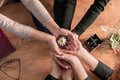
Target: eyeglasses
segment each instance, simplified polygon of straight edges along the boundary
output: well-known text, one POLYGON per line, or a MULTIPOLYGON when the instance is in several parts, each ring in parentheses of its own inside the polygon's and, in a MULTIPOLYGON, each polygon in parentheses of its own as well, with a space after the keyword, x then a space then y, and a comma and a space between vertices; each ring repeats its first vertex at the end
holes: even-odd
POLYGON ((5 75, 14 80, 20 80, 20 74, 21 66, 20 59, 13 59, 11 60, 10 60, 6 62, 4 62, 4 63, 0 65, 0 69, 5 75))

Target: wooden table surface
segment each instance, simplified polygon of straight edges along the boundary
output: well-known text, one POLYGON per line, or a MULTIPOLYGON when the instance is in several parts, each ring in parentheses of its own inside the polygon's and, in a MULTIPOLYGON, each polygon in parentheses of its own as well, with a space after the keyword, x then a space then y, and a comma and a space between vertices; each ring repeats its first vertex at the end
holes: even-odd
MULTIPOLYGON (((33 39, 26 39, 20 38, 6 31, 4 31, 4 32, 12 44, 16 49, 16 51, 7 57, 1 60, 0 59, 0 64, 1 64, 9 60, 19 58, 21 61, 21 71, 20 80, 44 80, 44 77, 50 72, 51 68, 51 59, 49 55, 49 47, 47 44, 37 40, 33 39)), ((120 0, 111 0, 105 9, 106 10, 102 13, 100 15, 92 25, 80 36, 80 40, 84 40, 96 33, 101 39, 107 38, 106 37, 106 35, 100 28, 101 25, 106 25, 112 27, 113 27, 120 18, 120 9, 119 11, 120 4, 120 0)), ((16 3, 18 4, 12 4, 5 6, 0 9, 0 13, 4 14, 5 15, 14 20, 24 24, 27 25, 35 27, 32 21, 31 17, 29 13, 26 9, 21 3, 16 3)), ((112 68, 114 67, 115 63, 120 61, 118 56, 117 56, 111 51, 110 50, 106 52, 102 53, 101 53, 99 49, 94 49, 91 53, 93 56, 102 61, 106 64, 112 68)), ((93 1, 94 0, 88 0, 86 1, 82 0, 78 0, 77 6, 76 9, 75 14, 72 25, 72 29, 76 25, 85 13, 93 1)), ((52 6, 53 4, 53 0, 41 0, 52 16, 53 16, 52 6), (48 3, 45 2, 49 1, 48 2, 48 3)), ((13 80, 7 77, 0 71, 0 80, 13 80)), ((85 65, 86 70, 87 70, 89 75, 96 80, 98 80, 94 75, 90 73, 88 68, 85 65)), ((10 74, 14 75, 15 73, 12 71, 7 71, 11 73, 10 74)))

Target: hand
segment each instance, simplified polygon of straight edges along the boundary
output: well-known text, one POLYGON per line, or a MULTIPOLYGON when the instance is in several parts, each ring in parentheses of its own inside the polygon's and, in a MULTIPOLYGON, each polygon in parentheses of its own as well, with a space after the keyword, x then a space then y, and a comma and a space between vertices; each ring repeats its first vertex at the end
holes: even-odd
POLYGON ((61 51, 64 53, 71 54, 75 56, 79 57, 80 54, 85 52, 88 51, 84 48, 78 38, 76 41, 78 48, 76 51, 64 50, 61 51))
MULTIPOLYGON (((55 77, 56 79, 59 79, 60 76, 61 76, 62 73, 64 78, 63 80, 65 79, 65 80, 72 80, 72 69, 70 68, 68 70, 67 69, 65 70, 65 68, 64 68, 64 64, 62 63, 56 57, 54 57, 54 55, 55 53, 54 52, 50 52, 50 54, 52 58, 52 65, 54 65, 52 66, 52 71, 50 73, 53 77, 55 77), (63 65, 63 68, 58 63, 60 62, 60 64, 62 64, 63 65), (64 68, 65 71, 62 71, 63 69, 64 68), (55 60, 57 60, 57 62, 55 60), (59 61, 59 62, 58 61, 59 61), (58 63, 57 63, 58 62, 58 63)), ((66 67, 66 65, 65 66, 66 67)))
POLYGON ((60 35, 64 35, 68 37, 70 39, 69 43, 70 43, 66 48, 69 50, 76 50, 77 46, 76 42, 76 38, 73 33, 68 30, 64 29, 58 28, 55 33, 54 35, 57 37, 60 35))
POLYGON ((56 54, 63 54, 63 52, 61 52, 58 45, 56 41, 56 38, 55 37, 51 35, 50 37, 49 35, 49 39, 48 37, 47 42, 50 47, 51 51, 55 53, 56 54))
POLYGON ((70 63, 75 74, 78 79, 79 80, 85 80, 88 76, 83 67, 80 61, 76 56, 68 54, 64 54, 60 56, 57 56, 57 57, 66 61, 70 63))
POLYGON ((67 63, 61 59, 60 59, 56 57, 58 55, 54 52, 50 51, 51 58, 62 67, 66 69, 71 68, 71 66, 67 63))
POLYGON ((75 63, 79 62, 79 60, 76 56, 69 54, 64 54, 60 55, 56 55, 57 58, 67 61, 71 66, 75 66, 72 64, 75 63))
POLYGON ((57 79, 61 78, 59 77, 62 76, 62 79, 65 80, 72 80, 73 78, 73 72, 71 68, 67 69, 63 68, 52 59, 52 66, 53 64, 52 69, 50 73, 50 74, 57 79))

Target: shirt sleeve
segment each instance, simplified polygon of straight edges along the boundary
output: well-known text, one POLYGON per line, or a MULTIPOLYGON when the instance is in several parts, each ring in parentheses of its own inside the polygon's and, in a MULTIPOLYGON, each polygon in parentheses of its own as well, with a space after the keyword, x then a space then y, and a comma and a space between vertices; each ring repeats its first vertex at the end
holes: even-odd
POLYGON ((21 0, 22 2, 25 6, 37 19, 44 25, 48 23, 52 18, 46 9, 39 0, 21 0))
POLYGON ((98 65, 97 66, 94 71, 92 71, 94 74, 102 80, 108 80, 109 76, 110 78, 111 76, 114 71, 108 66, 103 63, 104 62, 99 61, 98 65))
POLYGON ((59 80, 53 77, 53 76, 49 74, 45 79, 46 80, 59 80))
POLYGON ((107 5, 110 0, 94 0, 94 2, 90 7, 86 13, 80 21, 75 28, 75 29, 72 30, 80 36, 92 23, 97 19, 97 18, 100 14, 100 13, 104 11, 105 6, 107 5))
POLYGON ((92 80, 89 76, 84 80, 92 80))
POLYGON ((25 25, 19 24, 21 23, 16 22, 11 19, 10 19, 5 16, 1 14, 0 15, 0 28, 7 30, 7 31, 12 33, 20 37, 27 38, 29 38, 32 30, 33 30, 33 28, 25 25))

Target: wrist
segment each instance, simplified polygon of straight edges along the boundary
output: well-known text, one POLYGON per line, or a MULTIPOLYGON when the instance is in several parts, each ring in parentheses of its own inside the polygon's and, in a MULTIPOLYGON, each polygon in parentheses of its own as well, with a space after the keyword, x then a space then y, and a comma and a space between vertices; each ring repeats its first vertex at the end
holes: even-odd
POLYGON ((86 79, 88 75, 87 74, 80 61, 77 61, 72 64, 74 65, 73 68, 74 72, 79 80, 85 80, 86 79))
POLYGON ((77 70, 77 74, 78 73, 80 68, 80 64, 81 65, 79 60, 74 61, 71 65, 74 72, 75 70, 75 75, 77 70))
POLYGON ((61 74, 61 72, 53 69, 50 73, 50 76, 51 74, 54 78, 59 79, 61 75, 60 72, 61 74))
POLYGON ((78 55, 79 59, 81 59, 85 58, 87 54, 90 54, 87 52, 88 51, 83 48, 82 47, 79 51, 78 55))
POLYGON ((52 18, 46 25, 45 25, 48 30, 54 35, 56 34, 59 29, 59 27, 52 18))
POLYGON ((50 43, 54 40, 55 41, 56 40, 55 36, 51 35, 47 36, 46 37, 46 42, 49 43, 50 43))
POLYGON ((79 38, 79 35, 77 34, 73 31, 72 32, 75 36, 75 37, 79 38))
POLYGON ((57 27, 52 30, 54 31, 52 31, 54 36, 57 37, 59 36, 59 32, 61 31, 61 28, 57 27))
POLYGON ((71 66, 74 67, 79 63, 79 61, 78 57, 74 57, 70 62, 71 66))

